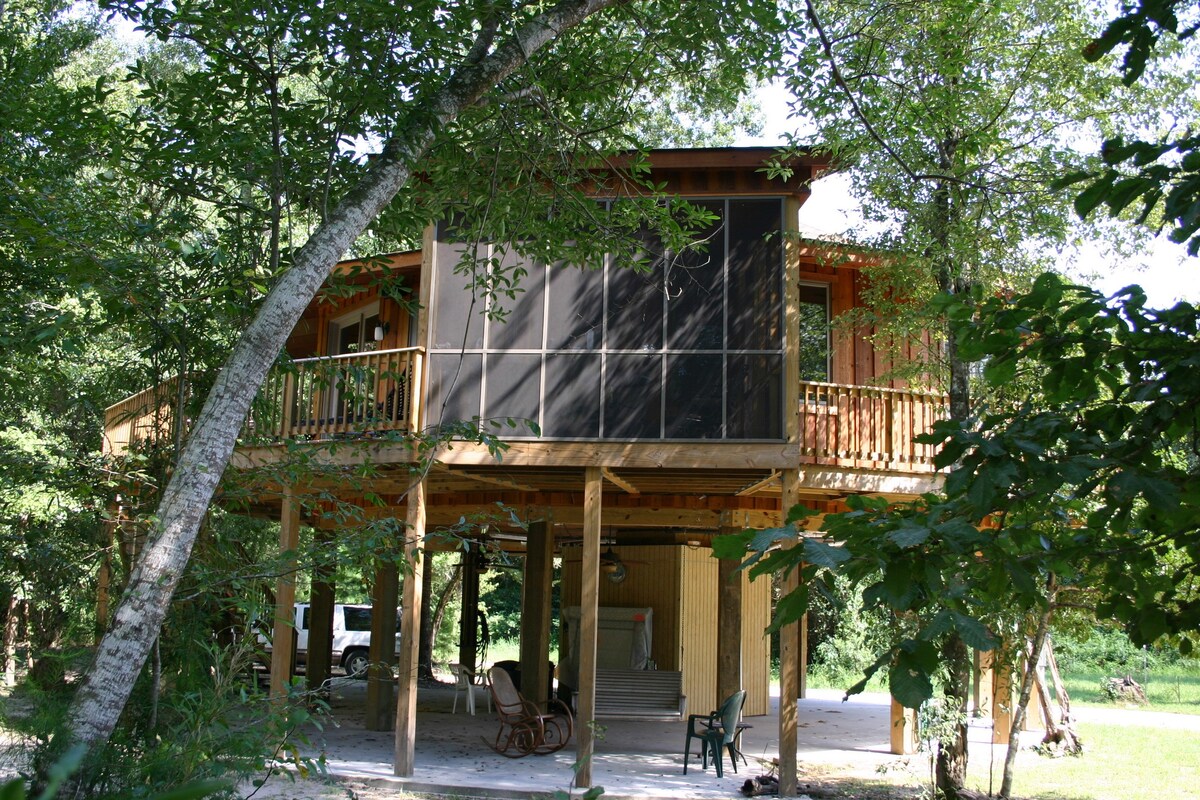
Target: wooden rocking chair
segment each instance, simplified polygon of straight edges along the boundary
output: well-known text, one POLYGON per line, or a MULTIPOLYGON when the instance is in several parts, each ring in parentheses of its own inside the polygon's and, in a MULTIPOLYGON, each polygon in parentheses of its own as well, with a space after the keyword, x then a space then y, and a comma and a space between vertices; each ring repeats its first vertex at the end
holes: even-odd
POLYGON ((550 708, 558 708, 554 713, 542 714, 536 705, 527 700, 516 690, 507 671, 497 666, 489 670, 489 688, 501 723, 494 742, 484 741, 498 753, 510 758, 520 758, 531 754, 542 755, 553 753, 565 747, 573 733, 573 718, 568 708, 557 700, 550 700, 550 708))

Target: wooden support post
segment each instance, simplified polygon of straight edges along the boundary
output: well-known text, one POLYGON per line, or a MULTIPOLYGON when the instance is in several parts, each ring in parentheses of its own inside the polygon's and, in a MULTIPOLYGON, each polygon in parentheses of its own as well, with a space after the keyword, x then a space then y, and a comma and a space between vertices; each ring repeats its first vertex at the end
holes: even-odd
POLYGON ((473 671, 477 668, 476 662, 478 646, 479 614, 479 572, 480 544, 472 540, 462 555, 463 561, 460 624, 459 663, 473 671))
POLYGON ((306 682, 309 689, 321 689, 332 676, 332 655, 335 591, 333 577, 335 572, 333 559, 336 548, 333 531, 318 530, 316 534, 317 550, 317 564, 313 571, 312 581, 311 604, 309 610, 309 633, 306 666, 306 682))
POLYGON ((975 651, 974 658, 974 668, 973 703, 974 713, 978 716, 991 716, 993 710, 994 672, 993 668, 995 651, 975 651))
POLYGON ((575 734, 577 745, 575 787, 590 788, 592 781, 592 758, 594 750, 595 689, 601 520, 602 474, 599 467, 586 467, 585 471, 584 518, 581 566, 581 606, 579 648, 579 688, 575 734))
POLYGON ((1010 740, 1013 717, 1018 701, 1011 667, 1001 661, 995 664, 993 672, 993 735, 992 740, 994 744, 1008 744, 1010 740))
MULTIPOLYGON (((1044 720, 1049 718, 1050 711, 1045 702, 1050 700, 1048 692, 1044 700, 1036 682, 1022 720, 1022 731, 1045 730, 1044 720)), ((1019 697, 1020 688, 1018 676, 1014 676, 1015 692, 1019 697)), ((1041 670, 1035 668, 1035 676, 1041 679, 1041 670)), ((1023 665, 1027 665, 1028 659, 1022 659, 1023 665)), ((1042 681, 1042 689, 1045 690, 1044 681, 1042 681)), ((1023 676, 1024 669, 1020 672, 1023 676)))
POLYGON ((396 662, 395 654, 398 595, 398 567, 393 559, 377 563, 372 597, 371 638, 370 642, 365 727, 369 730, 387 731, 391 729, 395 718, 394 705, 395 701, 393 667, 396 662))
POLYGON ((294 664, 295 620, 295 573, 297 566, 296 551, 298 546, 300 507, 292 488, 284 489, 281 508, 280 529, 280 553, 289 555, 283 562, 280 576, 277 581, 273 631, 269 695, 276 703, 286 699, 294 664))
POLYGON ((119 505, 111 503, 108 508, 108 515, 101 523, 101 561, 97 575, 95 638, 97 645, 108 629, 113 579, 112 553, 115 540, 115 530, 120 509, 119 505))
POLYGON ((423 581, 418 578, 426 558, 418 549, 424 544, 426 518, 424 482, 419 482, 409 490, 407 501, 406 536, 404 548, 411 567, 404 581, 403 608, 406 619, 402 625, 399 664, 398 699, 396 708, 394 774, 401 777, 412 777, 415 765, 416 709, 419 660, 419 643, 421 632, 417 619, 422 603, 423 581))
POLYGON ((798 626, 798 634, 799 638, 798 647, 799 657, 798 698, 803 699, 807 697, 808 640, 808 628, 809 616, 807 612, 801 617, 798 626))
MULTIPOLYGON (((800 660, 798 650, 799 641, 798 624, 792 623, 780 628, 780 694, 779 717, 779 795, 785 797, 795 796, 797 789, 797 758, 799 671, 800 660)), ((797 490, 799 482, 799 470, 790 469, 783 472, 783 515, 797 502, 797 490)), ((786 595, 799 587, 799 573, 794 570, 783 581, 782 592, 786 595)))
MULTIPOLYGON (((742 574, 737 570, 741 562, 737 559, 719 559, 718 565, 716 675, 717 679, 716 695, 718 704, 742 688, 742 663, 741 659, 742 637, 742 574)), ((722 514, 722 525, 718 534, 727 535, 737 531, 729 523, 728 514, 722 514)))
POLYGON ((549 661, 553 559, 553 532, 545 520, 531 522, 528 529, 520 631, 520 657, 522 681, 522 694, 543 708, 548 700, 548 687, 550 682, 549 661))
POLYGON ((915 753, 917 745, 917 717, 916 710, 907 708, 893 697, 891 701, 890 722, 890 742, 891 754, 904 755, 915 753))

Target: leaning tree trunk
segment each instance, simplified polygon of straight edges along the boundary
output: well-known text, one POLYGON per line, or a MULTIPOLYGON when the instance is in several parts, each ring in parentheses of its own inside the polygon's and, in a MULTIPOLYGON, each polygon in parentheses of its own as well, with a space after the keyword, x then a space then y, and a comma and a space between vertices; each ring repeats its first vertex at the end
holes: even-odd
POLYGON ((1047 606, 1039 618, 1028 649, 1026 668, 1023 672, 1020 696, 1012 715, 1009 742, 1006 754, 999 797, 1004 798, 1011 797, 1016 758, 1019 750, 1020 732, 1025 720, 1026 710, 1034 689, 1038 662, 1048 635, 1050 622, 1053 612, 1057 586, 1054 575, 1050 575, 1047 580, 1047 606))
POLYGON ((408 181, 440 131, 526 62, 529 56, 593 14, 620 0, 563 0, 521 26, 513 36, 487 53, 491 33, 485 30, 471 55, 458 65, 437 91, 432 91, 404 118, 359 182, 339 203, 297 254, 294 266, 281 277, 238 342, 206 400, 161 499, 151 537, 130 578, 126 592, 69 709, 66 738, 93 748, 108 741, 160 628, 177 585, 188 562, 199 527, 235 446, 237 436, 259 387, 293 327, 338 260, 408 181))

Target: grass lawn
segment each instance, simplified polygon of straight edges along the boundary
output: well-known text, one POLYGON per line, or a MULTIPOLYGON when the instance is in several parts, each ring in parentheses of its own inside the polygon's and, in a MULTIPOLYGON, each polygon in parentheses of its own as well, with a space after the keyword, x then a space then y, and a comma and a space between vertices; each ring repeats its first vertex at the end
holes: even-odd
MULTIPOLYGON (((1187 667, 1176 665, 1152 669, 1149 674, 1134 670, 1128 674, 1143 686, 1149 700, 1148 710, 1193 714, 1200 714, 1200 665, 1187 667)), ((1110 701, 1101 694, 1101 683, 1104 678, 1123 676, 1124 672, 1081 671, 1077 670, 1063 675, 1064 683, 1073 703, 1077 702, 1090 704, 1113 705, 1110 701)))
MULTIPOLYGON (((1085 753, 1079 757, 1048 758, 1031 751, 1022 751, 1019 757, 1014 785, 1014 796, 1044 800, 1160 800, 1164 798, 1200 798, 1200 732, 1158 729, 1151 726, 1079 724, 1079 733, 1085 745, 1085 753)), ((976 749, 971 755, 969 780, 972 787, 984 791, 989 787, 987 750, 976 749)), ((1004 747, 996 746, 993 789, 999 789, 1005 752, 1004 747)))

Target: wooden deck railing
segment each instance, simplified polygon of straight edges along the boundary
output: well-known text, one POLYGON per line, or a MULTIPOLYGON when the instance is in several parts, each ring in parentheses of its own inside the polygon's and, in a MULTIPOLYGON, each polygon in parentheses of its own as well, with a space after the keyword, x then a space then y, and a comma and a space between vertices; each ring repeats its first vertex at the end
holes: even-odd
POLYGON ((933 423, 948 416, 948 397, 939 394, 880 388, 806 382, 800 386, 799 422, 802 463, 912 472, 932 472, 936 446, 916 443, 914 437, 928 431, 933 423))
MULTIPOLYGON (((269 444, 289 439, 324 438, 342 435, 410 429, 410 421, 417 418, 421 393, 410 390, 419 380, 423 350, 418 347, 323 358, 302 359, 272 368, 254 404, 240 438, 243 444, 269 444)), ((177 397, 178 378, 137 393, 106 409, 103 454, 120 457, 142 444, 170 441, 177 397)))
POLYGON ((105 428, 102 443, 102 453, 107 456, 122 456, 146 443, 170 442, 173 432, 174 408, 178 402, 179 377, 177 376, 155 386, 145 389, 105 409, 105 428))
MULTIPOLYGON (((408 430, 420 412, 423 350, 419 347, 331 357, 303 359, 273 368, 255 402, 241 438, 243 444, 269 444, 291 439, 315 439, 408 430)), ((945 395, 892 389, 807 382, 800 384, 799 405, 800 463, 919 473, 932 473, 935 446, 916 443, 914 438, 948 415, 948 401, 945 395)), ((178 381, 174 379, 115 403, 105 411, 104 453, 121 456, 140 443, 170 441, 178 381)))
POLYGON ((418 386, 423 352, 422 348, 407 348, 329 357, 303 359, 272 369, 252 409, 243 437, 244 442, 263 443, 302 438, 323 438, 332 436, 409 429, 410 421, 418 418, 421 393, 412 389, 418 386))

